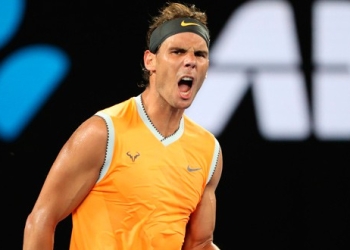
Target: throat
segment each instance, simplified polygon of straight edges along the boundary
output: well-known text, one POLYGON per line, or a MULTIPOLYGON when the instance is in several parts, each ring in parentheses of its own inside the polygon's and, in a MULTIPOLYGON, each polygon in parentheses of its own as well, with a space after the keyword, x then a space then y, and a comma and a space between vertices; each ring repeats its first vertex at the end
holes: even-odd
MULTIPOLYGON (((159 127, 163 129, 156 128, 158 127, 152 121, 150 117, 146 111, 141 97, 141 103, 142 109, 147 119, 152 126, 155 130, 161 137, 162 138, 161 141, 162 141, 174 135, 179 130, 180 126, 180 122, 178 123, 176 128, 172 129, 168 129, 169 126, 167 125, 159 125, 159 127)), ((181 122, 181 119, 180 120, 181 122)))

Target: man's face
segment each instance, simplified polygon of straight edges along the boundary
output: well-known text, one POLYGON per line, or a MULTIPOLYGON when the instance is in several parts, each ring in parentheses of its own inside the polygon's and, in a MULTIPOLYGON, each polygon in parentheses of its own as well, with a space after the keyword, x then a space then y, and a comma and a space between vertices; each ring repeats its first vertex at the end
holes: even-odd
POLYGON ((201 87, 206 76, 209 65, 209 53, 207 45, 204 39, 195 33, 189 32, 184 32, 169 37, 162 43, 155 57, 155 62, 154 83, 156 90, 163 99, 174 108, 183 109, 188 108, 192 103, 197 93, 201 87))

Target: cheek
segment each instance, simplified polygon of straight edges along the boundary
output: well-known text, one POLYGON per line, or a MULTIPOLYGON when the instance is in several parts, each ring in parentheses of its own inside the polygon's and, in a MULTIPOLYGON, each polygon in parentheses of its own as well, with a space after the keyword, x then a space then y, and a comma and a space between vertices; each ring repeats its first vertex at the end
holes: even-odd
POLYGON ((204 83, 204 79, 206 77, 204 77, 202 78, 201 78, 199 82, 196 86, 197 86, 196 89, 197 87, 197 91, 199 91, 203 85, 204 83))
POLYGON ((171 70, 173 67, 173 63, 168 56, 163 56, 161 57, 157 57, 156 63, 156 67, 157 71, 161 71, 165 73, 167 72, 165 71, 171 70))
POLYGON ((197 65, 201 72, 205 72, 206 73, 209 67, 209 60, 205 59, 201 59, 197 61, 197 65))

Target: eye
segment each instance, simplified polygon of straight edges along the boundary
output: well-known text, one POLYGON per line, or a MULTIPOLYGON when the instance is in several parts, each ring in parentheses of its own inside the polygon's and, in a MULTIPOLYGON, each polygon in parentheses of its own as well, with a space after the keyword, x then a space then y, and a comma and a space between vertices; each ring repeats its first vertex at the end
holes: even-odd
POLYGON ((180 49, 176 49, 171 52, 174 54, 175 54, 179 55, 184 53, 186 51, 181 49, 180 49))
POLYGON ((207 58, 208 54, 206 52, 198 51, 200 52, 196 52, 195 54, 198 58, 199 57, 207 58))

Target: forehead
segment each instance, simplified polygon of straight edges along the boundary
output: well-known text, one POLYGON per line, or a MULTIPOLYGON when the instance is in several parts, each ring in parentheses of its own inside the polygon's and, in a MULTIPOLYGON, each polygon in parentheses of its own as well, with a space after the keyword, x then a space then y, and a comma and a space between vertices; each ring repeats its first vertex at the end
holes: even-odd
POLYGON ((169 37, 162 43, 161 47, 176 47, 185 48, 192 47, 197 50, 200 50, 207 51, 208 49, 206 41, 200 36, 192 32, 181 32, 183 33, 178 33, 169 37))

